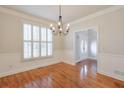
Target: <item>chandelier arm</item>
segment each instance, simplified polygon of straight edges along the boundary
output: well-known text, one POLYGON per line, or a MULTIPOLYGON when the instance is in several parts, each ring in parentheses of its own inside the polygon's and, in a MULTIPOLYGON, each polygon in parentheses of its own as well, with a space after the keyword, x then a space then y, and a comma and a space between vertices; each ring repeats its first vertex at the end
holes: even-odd
POLYGON ((52 29, 53 34, 56 35, 58 34, 58 31, 55 30, 54 32, 52 29))
POLYGON ((68 33, 67 32, 63 32, 63 35, 67 35, 68 33))
POLYGON ((68 30, 61 32, 64 34, 62 35, 67 35, 69 33, 69 29, 68 30))

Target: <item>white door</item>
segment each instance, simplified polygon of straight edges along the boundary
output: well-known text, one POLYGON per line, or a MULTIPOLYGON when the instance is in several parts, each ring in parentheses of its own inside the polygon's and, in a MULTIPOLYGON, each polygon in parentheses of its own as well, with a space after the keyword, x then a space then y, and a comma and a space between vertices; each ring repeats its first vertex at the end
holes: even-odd
POLYGON ((80 61, 87 58, 88 56, 88 49, 87 51, 88 47, 88 41, 87 43, 88 39, 88 35, 87 31, 83 31, 79 32, 76 32, 75 37, 76 35, 75 39, 76 41, 75 42, 75 46, 76 50, 75 48, 76 52, 76 60, 79 61, 80 61))

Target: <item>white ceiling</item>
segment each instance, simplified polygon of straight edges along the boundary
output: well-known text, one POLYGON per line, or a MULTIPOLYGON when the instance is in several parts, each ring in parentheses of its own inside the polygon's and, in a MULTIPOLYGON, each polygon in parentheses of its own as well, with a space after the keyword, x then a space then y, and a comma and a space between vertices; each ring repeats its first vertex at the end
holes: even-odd
MULTIPOLYGON (((106 5, 64 5, 62 6, 62 10, 63 22, 65 23, 81 18, 89 15, 104 9, 111 7, 112 6, 106 5)), ((53 21, 57 21, 58 19, 59 14, 57 13, 59 13, 58 8, 60 8, 56 5, 10 5, 12 6, 8 5, 10 6, 5 6, 5 7, 13 9, 19 11, 26 13, 31 14, 35 16, 36 16, 49 20, 53 21)))

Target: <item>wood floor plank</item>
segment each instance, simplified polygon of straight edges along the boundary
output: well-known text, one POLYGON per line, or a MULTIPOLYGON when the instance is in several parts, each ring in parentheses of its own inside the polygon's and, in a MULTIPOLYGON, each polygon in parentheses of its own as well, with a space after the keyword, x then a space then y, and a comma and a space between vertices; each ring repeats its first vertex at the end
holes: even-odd
POLYGON ((97 68, 97 62, 94 60, 87 59, 79 63, 74 66, 61 62, 63 63, 60 63, 56 64, 41 68, 35 69, 28 71, 24 72, 9 76, 1 78, 0 79, 0 88, 17 88, 21 87, 28 88, 112 88, 110 87, 115 88, 113 87, 120 88, 124 88, 124 81, 117 80, 107 76, 97 73, 96 74, 97 68))

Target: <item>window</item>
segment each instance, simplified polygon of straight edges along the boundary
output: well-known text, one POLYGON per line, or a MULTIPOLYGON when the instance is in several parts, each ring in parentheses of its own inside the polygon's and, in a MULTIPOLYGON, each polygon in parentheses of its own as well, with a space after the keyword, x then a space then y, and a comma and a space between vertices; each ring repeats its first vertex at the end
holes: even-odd
POLYGON ((53 42, 52 37, 52 31, 49 29, 45 27, 41 27, 36 25, 26 24, 24 24, 23 27, 23 35, 24 47, 23 45, 24 49, 24 53, 23 55, 24 59, 32 59, 36 58, 45 57, 52 56, 52 48, 53 50, 52 45, 53 45, 52 40, 53 42))

